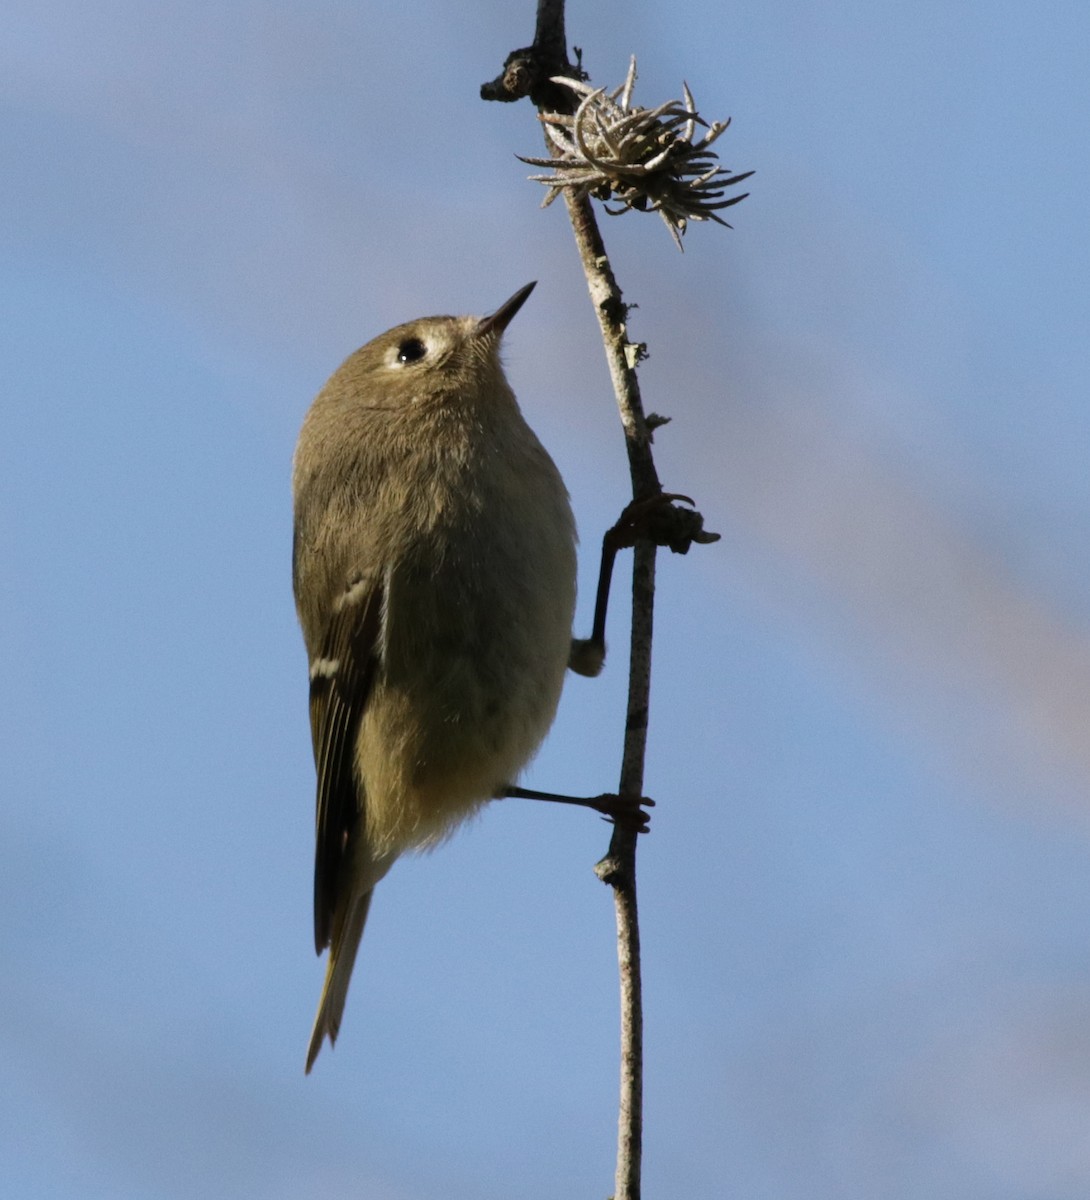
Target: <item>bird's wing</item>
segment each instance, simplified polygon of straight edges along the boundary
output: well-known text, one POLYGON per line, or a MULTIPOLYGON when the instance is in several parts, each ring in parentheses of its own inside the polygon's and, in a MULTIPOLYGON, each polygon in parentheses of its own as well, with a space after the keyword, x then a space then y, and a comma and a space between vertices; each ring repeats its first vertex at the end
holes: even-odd
POLYGON ((314 896, 315 942, 319 954, 330 942, 344 878, 345 861, 354 829, 364 819, 364 783, 356 778, 355 747, 359 724, 371 692, 379 662, 384 588, 380 578, 354 580, 337 599, 318 654, 310 664, 310 719, 317 774, 316 837, 314 896))

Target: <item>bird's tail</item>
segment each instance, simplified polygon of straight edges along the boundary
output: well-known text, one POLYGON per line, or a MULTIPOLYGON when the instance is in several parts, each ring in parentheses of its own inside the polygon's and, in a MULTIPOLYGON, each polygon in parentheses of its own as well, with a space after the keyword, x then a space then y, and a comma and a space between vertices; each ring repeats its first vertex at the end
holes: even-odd
POLYGON ((339 1030, 348 989, 359 945, 371 902, 372 890, 352 900, 344 920, 334 932, 323 988, 309 1045, 305 1072, 309 1074, 321 1048, 324 1038, 328 1036, 331 1046, 335 1043, 339 1030))

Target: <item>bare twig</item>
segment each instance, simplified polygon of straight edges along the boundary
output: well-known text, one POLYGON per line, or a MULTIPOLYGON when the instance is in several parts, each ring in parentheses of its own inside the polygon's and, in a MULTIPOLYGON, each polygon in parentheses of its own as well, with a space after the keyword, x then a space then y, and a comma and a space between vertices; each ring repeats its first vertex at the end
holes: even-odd
MULTIPOLYGON (((649 709, 656 553, 659 544, 683 553, 693 541, 715 541, 717 536, 703 531, 700 514, 673 508, 663 494, 651 451, 651 427, 644 412, 636 370, 645 348, 627 338, 627 308, 608 259, 589 195, 576 189, 562 189, 599 326, 625 436, 634 501, 650 501, 661 496, 666 512, 643 528, 634 540, 629 686, 619 795, 635 800, 642 796, 649 709)), ((641 1188, 642 1124, 642 1005, 636 885, 637 825, 617 821, 607 853, 594 870, 613 890, 617 921, 621 1000, 621 1087, 615 1200, 639 1200, 641 1188)), ((556 85, 554 77, 579 78, 582 72, 568 60, 564 28, 564 0, 539 0, 534 45, 509 53, 499 78, 481 87, 481 98, 510 101, 529 95, 543 116, 573 113, 573 90, 556 85)), ((546 136, 551 155, 556 152, 555 142, 546 136)))
MULTIPOLYGON (((606 856, 595 866, 597 876, 612 887, 617 921, 621 1012, 621 1071, 615 1200, 638 1200, 641 1194, 643 1049, 641 968, 636 879, 636 833, 629 827, 616 824, 606 856)), ((636 372, 625 323, 627 311, 607 256, 589 197, 565 195, 576 243, 599 324, 625 436, 634 499, 645 499, 662 491, 655 465, 636 372)), ((622 764, 618 790, 621 795, 642 796, 650 697, 656 544, 642 539, 634 546, 629 684, 622 764)))
MULTIPOLYGON (((616 824, 606 856, 595 866, 597 876, 612 887, 617 921, 621 1014, 621 1068, 615 1200, 638 1200, 641 1194, 643 1045, 641 967, 636 884, 636 831, 622 824, 616 824)), ((580 258, 600 328, 612 382, 624 431, 634 500, 646 499, 662 491, 656 470, 635 367, 636 353, 626 334, 627 309, 611 267, 589 197, 566 194, 565 198, 580 258)), ((621 796, 642 797, 649 709, 656 545, 641 539, 634 548, 629 683, 623 755, 618 790, 621 796)))
MULTIPOLYGON (((607 854, 595 867, 596 875, 613 888, 617 927, 621 1022, 620 1098, 618 1120, 618 1145, 615 1191, 615 1200, 639 1200, 641 1189, 642 1133, 643 1033, 641 965, 636 882, 636 855, 637 833, 629 826, 616 824, 607 854)), ((640 797, 642 793, 649 706, 656 546, 650 541, 639 541, 634 548, 629 692, 619 792, 640 797)))

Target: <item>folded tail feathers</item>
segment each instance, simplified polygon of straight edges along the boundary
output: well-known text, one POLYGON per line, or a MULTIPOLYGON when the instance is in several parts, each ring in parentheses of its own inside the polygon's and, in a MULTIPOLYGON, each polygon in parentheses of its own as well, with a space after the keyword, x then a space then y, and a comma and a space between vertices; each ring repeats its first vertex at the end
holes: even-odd
POLYGON ((335 931, 322 992, 307 1054, 306 1073, 309 1074, 326 1037, 334 1044, 338 1035, 352 972, 370 905, 372 891, 355 898, 344 922, 339 930, 335 931))

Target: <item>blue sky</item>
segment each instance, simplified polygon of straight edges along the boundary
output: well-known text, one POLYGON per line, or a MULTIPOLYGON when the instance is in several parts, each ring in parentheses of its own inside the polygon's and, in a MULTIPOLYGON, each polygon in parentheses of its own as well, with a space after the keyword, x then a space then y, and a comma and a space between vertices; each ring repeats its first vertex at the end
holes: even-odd
MULTIPOLYGON (((0 846, 0 1036, 7 1073, 0 1101, 0 1165, 11 1196, 43 1199, 607 1196, 613 1179, 617 996, 611 902, 592 872, 608 831, 588 814, 500 803, 433 856, 400 862, 377 892, 339 1045, 304 1079, 303 1056, 322 974, 309 935, 313 787, 303 652, 290 597, 290 455, 309 399, 348 352, 389 325, 432 312, 488 312, 530 278, 540 284, 507 336, 507 368, 527 416, 565 473, 584 541, 580 626, 588 626, 599 535, 625 501, 625 456, 595 327, 564 217, 514 158, 541 145, 530 107, 480 104, 476 89, 532 31, 531 4, 103 3, 10 0, 0 20, 0 295, 5 397, 0 457, 0 749, 5 767, 0 846)), ((606 219, 604 233, 650 358, 641 373, 648 407, 673 416, 655 442, 665 485, 693 495, 722 542, 661 563, 648 789, 659 802, 640 860, 647 1022, 646 1194, 793 1198, 1075 1200, 1090 1186, 1085 1127, 1090 1101, 1090 654, 1087 157, 1089 9, 1081 4, 795 2, 728 6, 697 1, 683 12, 651 3, 570 5, 567 28, 596 84, 616 84, 638 54, 637 99, 657 104, 688 81, 705 116, 735 120, 718 145, 728 167, 758 170, 732 231, 693 227, 679 256, 657 218, 606 219)), ((624 602, 615 603, 605 677, 569 680, 557 723, 525 782, 559 791, 602 791, 615 783, 623 718, 624 602)))

